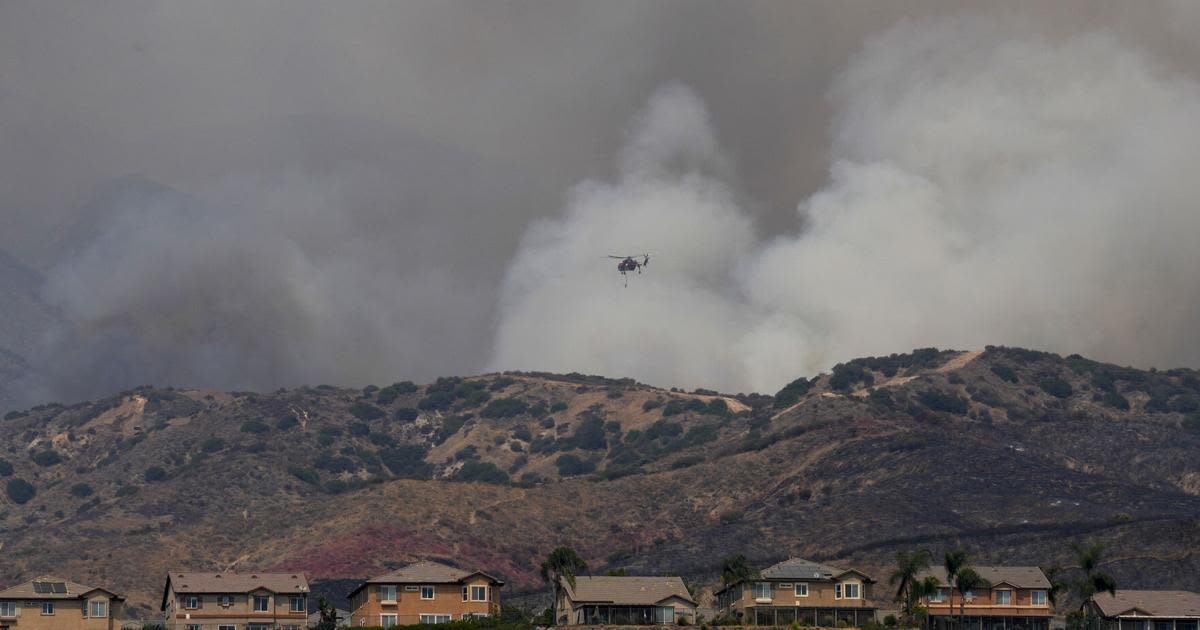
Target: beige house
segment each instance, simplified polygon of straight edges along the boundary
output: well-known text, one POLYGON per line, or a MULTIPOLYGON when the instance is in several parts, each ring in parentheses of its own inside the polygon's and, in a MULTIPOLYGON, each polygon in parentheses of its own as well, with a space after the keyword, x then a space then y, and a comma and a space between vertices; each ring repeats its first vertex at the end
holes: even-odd
POLYGON ((607 625, 669 625, 684 621, 695 624, 697 606, 680 577, 594 576, 576 576, 573 585, 563 579, 561 593, 555 604, 555 618, 558 625, 602 624, 607 625))
POLYGON ((1088 612, 1092 630, 1197 630, 1200 622, 1200 594, 1187 591, 1150 591, 1118 590, 1115 595, 1103 593, 1095 595, 1084 605, 1088 612))
POLYGON ((167 576, 162 599, 161 609, 167 630, 301 630, 307 624, 307 600, 309 589, 307 578, 301 573, 170 572, 167 576))
POLYGON ((784 626, 796 623, 805 626, 833 627, 838 625, 859 626, 877 617, 877 605, 873 599, 874 580, 856 569, 844 569, 799 558, 792 558, 762 570, 757 578, 735 582, 724 587, 716 593, 718 614, 734 617, 749 625, 784 626))
POLYGON ((1053 613, 1048 600, 1049 581, 1039 567, 1031 566, 971 566, 991 587, 962 593, 948 585, 945 570, 939 566, 917 576, 918 581, 932 575, 942 586, 935 595, 921 599, 928 612, 927 623, 928 628, 943 630, 955 626, 961 609, 963 616, 964 630, 1048 630, 1053 613))
POLYGON ((102 588, 92 587, 51 576, 42 576, 29 581, 0 591, 0 630, 115 630, 121 624, 113 621, 122 615, 124 599, 112 592, 102 588))
POLYGON ((423 623, 440 623, 499 614, 501 588, 504 582, 481 571, 468 571, 429 561, 422 561, 371 579, 361 584, 349 594, 351 613, 350 625, 387 627, 423 623))

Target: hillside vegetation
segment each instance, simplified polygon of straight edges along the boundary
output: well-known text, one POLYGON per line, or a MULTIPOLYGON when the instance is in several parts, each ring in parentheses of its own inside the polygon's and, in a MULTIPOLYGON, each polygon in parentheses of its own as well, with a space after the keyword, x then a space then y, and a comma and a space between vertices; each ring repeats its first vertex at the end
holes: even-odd
POLYGON ((352 390, 320 385, 259 394, 141 387, 104 400, 8 412, 0 422, 0 584, 47 571, 122 590, 148 615, 167 568, 303 570, 343 591, 346 579, 365 578, 423 556, 484 568, 507 578, 510 593, 540 593, 537 565, 549 550, 564 543, 579 550, 595 571, 624 566, 632 573, 674 572, 711 587, 722 555, 740 552, 762 565, 792 554, 862 568, 882 579, 896 550, 961 543, 982 563, 1069 564, 1068 540, 1104 542, 1112 573, 1124 587, 1200 588, 1200 373, 1190 370, 1144 371, 1021 349, 992 347, 983 352, 924 351, 850 361, 817 378, 796 380, 774 396, 667 391, 623 379, 512 372, 352 390))

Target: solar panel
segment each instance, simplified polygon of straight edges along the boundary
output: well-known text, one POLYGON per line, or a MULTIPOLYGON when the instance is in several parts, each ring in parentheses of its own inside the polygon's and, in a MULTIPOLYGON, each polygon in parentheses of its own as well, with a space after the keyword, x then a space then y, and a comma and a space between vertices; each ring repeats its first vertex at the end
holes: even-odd
POLYGON ((35 593, 40 594, 66 594, 67 592, 66 586, 64 582, 34 582, 33 585, 35 593))
POLYGON ((64 582, 56 582, 51 584, 53 592, 56 593, 63 594, 67 593, 66 586, 64 582))
POLYGON ((49 584, 44 582, 35 582, 33 583, 35 593, 44 594, 52 592, 49 584))

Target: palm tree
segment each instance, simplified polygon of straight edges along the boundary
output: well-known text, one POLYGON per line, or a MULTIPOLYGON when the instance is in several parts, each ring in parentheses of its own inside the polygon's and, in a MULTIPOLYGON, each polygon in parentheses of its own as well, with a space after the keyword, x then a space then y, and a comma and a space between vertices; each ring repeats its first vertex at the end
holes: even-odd
POLYGON ((557 606, 563 588, 561 582, 566 581, 573 589, 575 585, 575 578, 577 574, 588 570, 587 564, 573 549, 566 547, 559 547, 554 550, 540 566, 540 576, 550 585, 552 597, 552 623, 557 624, 557 606))
POLYGON ((896 567, 889 579, 889 584, 897 585, 895 601, 904 603, 904 611, 906 616, 911 616, 913 606, 915 601, 914 586, 918 574, 929 568, 932 558, 932 553, 926 549, 921 549, 914 552, 902 551, 896 553, 896 567))
POLYGON ((1072 548, 1076 555, 1083 575, 1074 585, 1074 590, 1084 604, 1084 627, 1089 629, 1090 623, 1087 602, 1094 595, 1101 592, 1107 592, 1115 596, 1116 586, 1114 578, 1110 575, 1098 570, 1101 560, 1103 548, 1101 544, 1095 544, 1085 547, 1073 542, 1072 548))
POLYGON ((723 585, 728 585, 753 578, 758 573, 749 563, 745 556, 741 554, 725 557, 722 562, 722 579, 723 585))
POLYGON ((911 586, 911 596, 914 603, 909 613, 911 623, 918 626, 924 625, 916 623, 915 612, 917 607, 915 603, 918 599, 935 595, 938 591, 941 585, 937 577, 931 575, 919 580, 914 581, 911 586))
POLYGON ((1056 565, 1042 569, 1049 583, 1049 587, 1047 590, 1047 598, 1051 606, 1056 606, 1058 602, 1058 597, 1060 593, 1068 588, 1069 584, 1062 579, 1063 570, 1060 566, 1056 565))
POLYGON ((946 573, 947 586, 951 587, 948 594, 948 609, 951 613, 953 609, 953 599, 954 587, 957 575, 962 568, 966 566, 968 558, 966 551, 960 547, 944 551, 943 566, 946 573))
POLYGON ((969 567, 962 567, 957 571, 953 584, 960 594, 960 602, 959 625, 961 627, 965 611, 966 593, 979 589, 990 588, 990 582, 982 577, 973 569, 969 567))

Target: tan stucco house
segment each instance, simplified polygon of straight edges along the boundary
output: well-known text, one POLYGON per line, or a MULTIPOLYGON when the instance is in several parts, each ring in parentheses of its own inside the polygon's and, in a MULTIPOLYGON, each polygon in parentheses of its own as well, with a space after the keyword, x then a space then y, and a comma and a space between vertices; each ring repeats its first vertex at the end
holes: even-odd
POLYGON ((1116 594, 1100 593, 1089 599, 1084 605, 1089 614, 1089 620, 1092 630, 1197 630, 1200 623, 1200 594, 1187 591, 1141 590, 1118 590, 1116 594))
POLYGON ((1041 569, 1035 566, 971 566, 991 587, 963 594, 948 584, 945 570, 939 566, 917 575, 919 580, 931 575, 943 585, 936 594, 922 599, 921 604, 927 608, 927 627, 934 630, 945 630, 955 626, 961 609, 965 628, 985 628, 997 630, 1048 630, 1053 613, 1048 600, 1049 581, 1041 569))
POLYGON ((309 586, 306 576, 301 573, 229 572, 178 572, 168 573, 164 587, 161 608, 167 630, 300 630, 307 625, 307 602, 309 586))
POLYGON ((459 569, 433 561, 421 561, 363 582, 350 593, 351 625, 387 627, 423 623, 441 623, 499 614, 500 590, 504 582, 482 571, 459 569))
POLYGON ((114 630, 120 627, 119 619, 123 612, 124 599, 111 591, 102 588, 84 585, 53 576, 42 576, 0 591, 0 630, 114 630))
POLYGON ((757 578, 739 581, 725 586, 716 593, 718 614, 733 617, 748 625, 783 626, 798 623, 803 626, 835 627, 839 622, 851 626, 859 626, 876 618, 878 608, 873 599, 874 579, 857 570, 840 568, 800 558, 792 558, 764 569, 757 578))
POLYGON ((561 584, 560 594, 555 605, 555 616, 557 625, 578 625, 589 624, 622 625, 675 624, 681 621, 695 623, 697 606, 680 577, 598 576, 576 576, 573 584, 564 579, 561 584))

